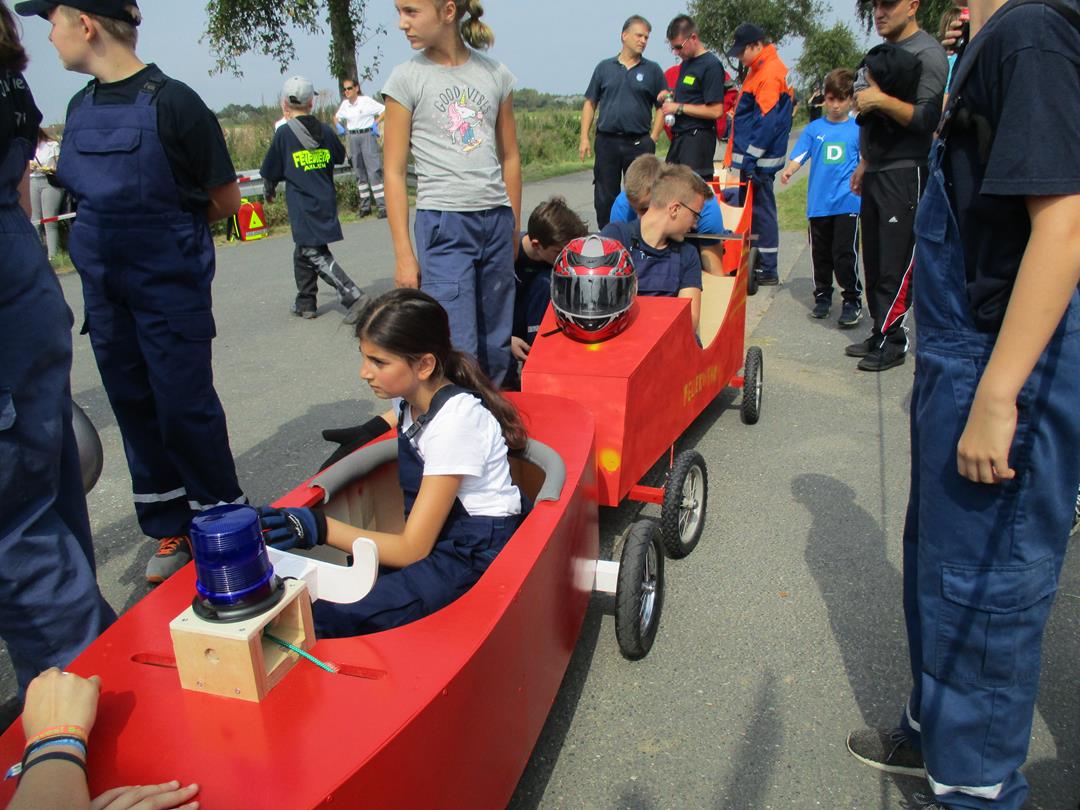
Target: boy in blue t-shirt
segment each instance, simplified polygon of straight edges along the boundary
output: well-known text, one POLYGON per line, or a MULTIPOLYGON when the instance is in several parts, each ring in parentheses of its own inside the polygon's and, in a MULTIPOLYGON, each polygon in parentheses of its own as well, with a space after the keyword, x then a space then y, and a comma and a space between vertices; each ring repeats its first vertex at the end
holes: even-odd
POLYGON ((789 163, 779 177, 784 185, 807 160, 812 161, 807 200, 807 212, 815 285, 812 318, 825 319, 831 311, 834 275, 842 290, 843 305, 838 324, 841 328, 853 328, 862 317, 862 287, 859 277, 858 254, 860 199, 850 191, 850 179, 859 162, 859 127, 850 117, 855 73, 841 67, 830 72, 825 79, 825 116, 808 124, 793 149, 789 163))
POLYGON ((618 240, 629 252, 637 274, 639 295, 690 298, 693 327, 697 331, 701 305, 702 268, 697 249, 681 240, 698 224, 706 201, 713 194, 708 185, 688 167, 680 164, 670 164, 662 170, 651 190, 649 207, 639 219, 629 223, 611 222, 601 230, 601 235, 618 240))

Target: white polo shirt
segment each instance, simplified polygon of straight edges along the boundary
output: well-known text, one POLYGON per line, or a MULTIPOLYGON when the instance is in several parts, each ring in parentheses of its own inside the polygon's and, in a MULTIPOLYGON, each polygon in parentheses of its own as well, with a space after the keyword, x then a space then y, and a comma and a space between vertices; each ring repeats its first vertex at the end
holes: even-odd
POLYGON ((385 106, 370 97, 361 95, 354 101, 347 99, 343 101, 335 114, 335 120, 342 122, 348 131, 370 129, 373 125, 376 118, 384 112, 385 106))

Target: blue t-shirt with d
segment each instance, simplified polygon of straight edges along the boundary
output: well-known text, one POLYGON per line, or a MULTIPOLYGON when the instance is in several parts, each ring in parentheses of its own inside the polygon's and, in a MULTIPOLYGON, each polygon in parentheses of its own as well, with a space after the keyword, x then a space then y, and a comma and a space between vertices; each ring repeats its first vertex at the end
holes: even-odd
POLYGON ((860 210, 860 198, 850 191, 850 179, 859 162, 859 127, 851 117, 837 124, 823 117, 808 124, 792 150, 790 159, 804 165, 807 160, 811 161, 807 202, 807 216, 811 218, 848 214, 858 214, 860 210))

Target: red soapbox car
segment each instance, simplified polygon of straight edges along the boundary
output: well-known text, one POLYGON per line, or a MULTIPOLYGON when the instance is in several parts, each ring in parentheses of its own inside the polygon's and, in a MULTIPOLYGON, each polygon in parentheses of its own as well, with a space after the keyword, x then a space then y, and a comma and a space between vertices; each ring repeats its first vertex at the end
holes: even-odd
MULTIPOLYGON (((117 785, 197 780, 203 808, 420 807, 502 807, 513 793, 556 697, 594 590, 615 594, 616 632, 624 656, 638 658, 650 649, 662 608, 664 554, 655 523, 640 520, 631 527, 618 562, 599 561, 598 505, 615 506, 624 497, 661 503, 664 544, 673 556, 686 555, 700 538, 705 512, 705 466, 697 453, 676 455, 665 488, 640 487, 640 478, 726 385, 743 386, 742 418, 754 423, 761 407, 761 355, 752 347, 740 378, 750 244, 748 209, 728 211, 737 235, 724 241, 724 267, 734 275, 705 277, 699 344, 685 299, 639 299, 627 330, 605 344, 578 344, 556 333, 550 310, 523 373, 523 393, 509 395, 523 415, 531 445, 511 463, 514 479, 535 502, 533 510, 476 585, 456 602, 410 625, 367 636, 318 640, 308 652, 338 668, 336 675, 300 660, 260 701, 235 699, 181 688, 169 627, 194 596, 194 565, 181 570, 135 605, 68 667, 73 673, 102 676, 103 688, 87 762, 91 796, 117 785)), ((385 439, 369 444, 280 498, 276 505, 307 506, 323 503, 326 513, 362 528, 395 532, 402 525, 402 497, 396 481, 396 443, 385 439)), ((270 551, 277 573, 303 580, 313 597, 351 599, 374 581, 377 564, 371 542, 359 537, 351 568, 316 559, 322 550, 300 554, 270 551)), ((25 741, 18 721, 0 739, 0 761, 18 762, 25 741)), ((261 655, 269 669, 295 655, 262 638, 261 655)), ((9 801, 15 785, 0 784, 0 802, 9 801)))

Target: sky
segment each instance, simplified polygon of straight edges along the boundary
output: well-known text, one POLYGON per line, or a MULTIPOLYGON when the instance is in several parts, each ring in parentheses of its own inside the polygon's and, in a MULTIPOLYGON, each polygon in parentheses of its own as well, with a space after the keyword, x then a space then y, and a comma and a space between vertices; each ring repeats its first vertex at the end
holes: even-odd
MULTIPOLYGON (((619 51, 621 25, 628 15, 642 11, 655 28, 644 55, 666 67, 675 63, 663 37, 669 19, 686 11, 686 0, 651 0, 647 3, 632 3, 627 0, 486 0, 484 19, 495 31, 496 41, 489 54, 506 64, 519 80, 517 86, 560 94, 583 94, 596 62, 619 51)), ((212 109, 218 110, 230 103, 274 104, 284 80, 288 75, 301 74, 312 80, 317 90, 327 90, 337 102, 339 92, 327 68, 329 34, 296 38, 297 59, 283 76, 271 58, 251 54, 240 59, 243 77, 209 74, 214 62, 207 44, 200 42, 206 20, 204 0, 138 0, 144 16, 137 53, 145 62, 154 61, 169 75, 182 80, 198 92, 212 109)), ((40 18, 23 18, 23 41, 32 59, 26 75, 47 124, 61 122, 69 98, 84 85, 88 78, 63 70, 48 39, 50 25, 40 18)), ((375 38, 358 53, 359 62, 370 62, 377 46, 382 49, 381 68, 367 90, 378 90, 394 65, 411 58, 412 52, 397 26, 393 0, 370 0, 369 21, 385 26, 387 34, 375 38)), ((854 29, 854 0, 842 0, 829 11, 828 23, 841 18, 854 29)), ((781 47, 781 56, 791 66, 796 62, 802 46, 797 40, 781 47)))

